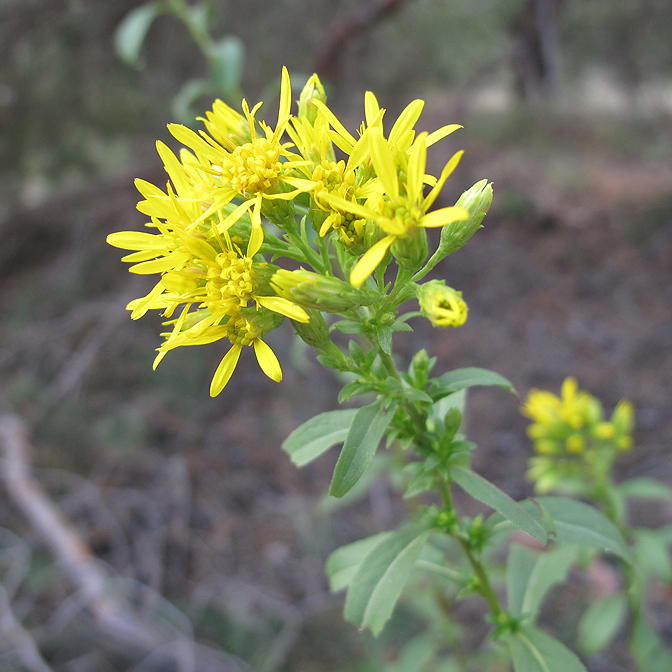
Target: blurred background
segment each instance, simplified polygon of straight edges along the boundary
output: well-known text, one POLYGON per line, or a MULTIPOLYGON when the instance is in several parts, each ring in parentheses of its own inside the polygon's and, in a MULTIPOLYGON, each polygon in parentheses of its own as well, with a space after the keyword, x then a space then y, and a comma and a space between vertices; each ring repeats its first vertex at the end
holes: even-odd
MULTIPOLYGON (((568 374, 611 409, 624 397, 637 406, 636 449, 621 459, 621 476, 648 475, 672 484, 672 93, 672 4, 663 0, 216 0, 208 5, 91 0, 2 0, 0 12, 0 414, 4 414, 0 524, 0 670, 84 672, 171 670, 390 670, 401 641, 422 630, 425 613, 412 602, 402 606, 378 641, 342 621, 342 596, 329 596, 322 566, 327 555, 340 545, 396 525, 405 511, 385 479, 374 480, 370 495, 355 502, 324 501, 336 453, 298 471, 278 447, 291 430, 316 413, 336 408, 340 384, 293 341, 288 325, 269 338, 284 367, 285 379, 279 386, 262 375, 252 357, 244 357, 227 389, 213 400, 208 395, 210 377, 223 353, 219 345, 176 350, 152 373, 161 322, 157 315, 132 323, 124 305, 147 291, 151 278, 131 277, 105 238, 110 232, 142 228, 133 178, 166 184, 154 141, 172 142, 165 125, 173 120, 193 124, 218 94, 234 105, 243 94, 274 122, 280 70, 286 64, 297 87, 316 70, 327 86, 330 106, 352 131, 361 124, 364 91, 373 90, 391 120, 416 96, 426 100, 420 131, 458 122, 466 127, 431 149, 432 169, 440 169, 456 149, 467 152, 443 191, 441 205, 452 205, 464 189, 483 177, 494 182, 495 202, 482 231, 432 273, 463 292, 471 311, 466 326, 448 333, 418 322, 413 333, 396 335, 395 348, 403 361, 422 347, 438 357, 437 372, 464 366, 488 367, 510 378, 523 397, 532 386, 557 390, 568 374)), ((516 399, 500 390, 475 390, 469 399, 468 436, 479 444, 474 467, 519 500, 532 492, 523 475, 531 450, 516 399)), ((572 646, 576 614, 588 604, 590 590, 577 579, 574 586, 556 594, 546 622, 572 646)), ((672 643, 672 591, 659 589, 649 605, 660 632, 672 643)), ((634 668, 617 645, 610 653, 586 661, 591 672, 628 672, 634 668)), ((637 521, 669 522, 672 510, 646 507, 637 521)), ((468 624, 481 610, 476 602, 460 616, 468 624)), ((484 632, 474 625, 472 647, 480 646, 484 632)))

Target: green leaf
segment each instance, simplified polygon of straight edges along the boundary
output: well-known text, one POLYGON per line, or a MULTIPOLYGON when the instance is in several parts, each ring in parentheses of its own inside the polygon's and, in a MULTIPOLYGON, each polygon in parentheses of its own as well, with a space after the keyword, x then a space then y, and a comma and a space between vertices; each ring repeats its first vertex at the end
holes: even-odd
POLYGON ((394 663, 385 665, 386 672, 420 672, 424 667, 435 655, 436 647, 433 636, 429 633, 425 632, 418 635, 413 638, 404 645, 398 658, 394 663))
POLYGON ((578 625, 579 642, 583 651, 590 655, 596 654, 603 650, 613 639, 624 624, 627 613, 627 597, 622 593, 616 593, 600 600, 591 605, 585 612, 581 618, 578 625))
POLYGON ((357 482, 371 461, 382 438, 394 415, 398 402, 382 397, 373 403, 357 410, 349 430, 342 450, 335 468, 329 494, 336 497, 341 497, 357 482))
POLYGON ((547 533, 543 526, 538 522, 525 510, 509 496, 489 481, 470 470, 462 467, 453 467, 450 472, 450 477, 469 494, 476 499, 493 508, 520 529, 526 532, 545 545, 547 541, 547 533))
POLYGON ((672 668, 672 652, 667 650, 660 636, 643 617, 640 615, 634 619, 630 650, 639 670, 643 672, 670 672, 672 668))
POLYGON ((506 639, 510 649, 515 672, 586 672, 586 669, 576 655, 564 646, 561 642, 532 626, 523 626, 518 633, 512 635, 506 639))
POLYGON ((346 409, 322 413, 312 418, 293 431, 282 444, 282 448, 290 457, 293 463, 299 467, 304 466, 321 455, 333 446, 344 441, 358 409, 346 409))
POLYGON ((236 36, 229 35, 215 42, 209 51, 208 56, 211 68, 211 74, 213 82, 219 95, 230 96, 239 89, 242 79, 244 55, 244 43, 236 36))
POLYGON ((664 533, 660 535, 659 530, 649 530, 639 529, 635 531, 634 554, 634 559, 633 563, 641 577, 645 580, 652 575, 666 582, 672 582, 672 561, 668 552, 669 541, 664 533))
POLYGON ((369 383, 364 382, 360 379, 345 385, 341 390, 338 397, 339 404, 349 401, 353 396, 370 392, 374 390, 374 387, 369 383))
POLYGON ((452 371, 442 375, 437 379, 433 379, 429 392, 434 399, 438 399, 454 392, 475 386, 500 386, 514 393, 516 393, 512 383, 502 376, 489 370, 475 367, 470 367, 452 371))
POLYGON ((380 325, 376 325, 375 330, 377 339, 381 349, 387 354, 391 356, 392 340, 392 329, 388 326, 380 325))
POLYGON ((640 477, 627 480, 616 487, 621 494, 627 498, 646 499, 654 499, 669 500, 672 496, 672 490, 667 486, 653 479, 644 477, 640 477))
POLYGON ((391 614, 415 563, 418 558, 432 531, 419 527, 411 527, 391 534, 370 549, 359 566, 348 590, 345 605, 345 618, 361 628, 370 627, 376 636, 380 633, 391 614))
POLYGON ((569 545, 558 546, 548 551, 541 552, 516 544, 511 544, 507 561, 506 576, 508 603, 508 609, 513 616, 529 615, 536 618, 540 606, 548 590, 554 585, 564 580, 569 567, 577 558, 579 554, 579 548, 569 545))
POLYGON ((140 50, 150 27, 155 18, 164 11, 162 3, 152 2, 139 6, 129 12, 120 22, 114 34, 114 44, 116 52, 120 59, 130 66, 137 66, 140 50))
POLYGON ((362 561, 372 548, 386 538, 390 536, 391 532, 383 532, 341 547, 330 554, 326 562, 325 569, 329 582, 329 587, 332 592, 338 592, 350 585, 362 561))
POLYGON ((579 501, 567 498, 546 496, 522 503, 523 508, 533 514, 537 508, 535 501, 545 509, 552 518, 557 530, 557 540, 561 542, 602 549, 615 554, 630 562, 631 554, 620 532, 602 513, 590 506, 579 501))

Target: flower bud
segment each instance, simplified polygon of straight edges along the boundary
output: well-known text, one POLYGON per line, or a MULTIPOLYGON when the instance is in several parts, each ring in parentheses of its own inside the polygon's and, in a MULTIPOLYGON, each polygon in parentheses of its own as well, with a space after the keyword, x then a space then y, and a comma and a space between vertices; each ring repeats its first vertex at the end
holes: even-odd
POLYGON ((350 284, 334 277, 327 277, 301 269, 296 271, 281 269, 271 277, 271 286, 278 295, 305 307, 317 309, 332 313, 340 313, 355 309, 370 302, 369 298, 366 293, 353 288, 350 284))
POLYGON ((313 125, 317 117, 318 111, 316 106, 311 103, 316 99, 326 104, 327 99, 325 91, 317 74, 313 74, 308 80, 301 93, 298 104, 298 118, 302 120, 304 119, 313 125))
POLYGON ((417 292, 417 297, 422 311, 432 324, 439 327, 460 326, 466 322, 468 311, 467 303, 462 299, 462 293, 446 286, 444 281, 434 280, 419 286, 417 292))
POLYGON ((411 234, 396 239, 391 248, 392 253, 396 259, 398 264, 402 269, 414 272, 420 269, 427 257, 428 253, 427 233, 425 228, 418 227, 411 234))
POLYGON ((493 193, 492 184, 485 179, 476 183, 459 198, 456 205, 467 210, 469 214, 469 219, 455 222, 442 228, 438 252, 443 258, 460 249, 479 228, 492 203, 493 193))

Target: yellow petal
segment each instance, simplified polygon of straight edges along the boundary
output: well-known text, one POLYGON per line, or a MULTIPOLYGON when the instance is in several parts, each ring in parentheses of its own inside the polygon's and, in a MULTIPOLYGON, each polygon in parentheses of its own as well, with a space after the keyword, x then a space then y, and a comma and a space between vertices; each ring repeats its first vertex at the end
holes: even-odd
MULTIPOLYGON (((313 99, 313 103, 324 115, 340 137, 344 139, 349 145, 351 150, 356 143, 356 140, 345 128, 330 109, 321 101, 317 99, 313 99)), ((349 154, 350 150, 343 150, 349 154)))
POLYGON ((284 65, 282 69, 281 83, 280 100, 278 118, 278 125, 289 116, 291 109, 291 88, 290 77, 287 69, 284 65))
POLYGON ((254 201, 245 201, 245 202, 236 207, 226 218, 217 225, 217 231, 222 234, 226 231, 242 217, 242 215, 254 205, 254 201))
POLYGON ((425 173, 427 152, 426 147, 426 133, 421 133, 411 149, 409 158, 407 174, 407 197, 414 202, 420 202, 422 198, 423 182, 425 173))
POLYGON ((193 191, 187 177, 183 166, 173 152, 161 141, 157 141, 156 146, 160 157, 178 195, 183 198, 188 198, 193 196, 193 191))
POLYGON ((428 135, 427 142, 427 146, 431 146, 443 138, 457 130, 463 128, 463 126, 456 124, 450 124, 452 125, 447 125, 435 131, 428 135))
POLYGON ((413 139, 413 134, 408 135, 408 131, 412 131, 413 127, 421 114, 424 106, 424 101, 419 99, 411 102, 402 112, 394 124, 389 135, 389 141, 390 145, 398 147, 404 150, 409 149, 401 144, 402 138, 407 141, 413 139))
POLYGON ((162 237, 155 234, 135 231, 125 231, 109 234, 106 239, 108 244, 118 248, 129 250, 150 250, 165 247, 165 242, 162 237))
POLYGON ((303 308, 285 298, 279 297, 269 297, 255 296, 254 300, 261 306, 285 316, 293 320, 303 323, 309 322, 309 316, 303 308))
POLYGON ((464 152, 465 151, 457 151, 444 167, 438 181, 423 202, 422 207, 423 211, 427 211, 436 199, 447 179, 457 166, 464 152))
POLYGON ((381 130, 376 127, 370 130, 370 143, 372 160, 376 173, 380 180, 386 193, 390 198, 396 200, 399 195, 398 181, 395 161, 389 146, 387 142, 384 138, 381 130))
POLYGON ((250 238, 248 244, 246 256, 250 258, 254 257, 258 252, 263 242, 264 238, 264 232, 262 226, 256 227, 251 227, 250 238))
POLYGON ((370 90, 365 93, 365 119, 367 127, 374 125, 374 121, 380 110, 378 102, 375 96, 370 90))
POLYGON ((254 348, 258 363, 263 372, 270 378, 276 382, 282 381, 282 371, 278 360, 275 354, 269 346, 259 338, 254 340, 254 348))
POLYGON ((380 217, 374 211, 358 203, 340 197, 333 193, 326 193, 320 196, 325 201, 332 207, 335 209, 350 212, 362 218, 376 220, 380 217))
POLYGON ((169 270, 175 270, 180 268, 193 257, 189 252, 176 252, 160 258, 136 264, 129 268, 129 272, 140 274, 147 274, 162 273, 169 270))
POLYGON ((451 206, 434 211, 425 215, 421 220, 419 225, 426 228, 439 227, 447 225, 457 221, 462 221, 469 218, 469 213, 463 208, 455 206, 451 206))
POLYGON ((395 236, 386 236, 371 247, 362 257, 353 269, 350 275, 350 282, 353 287, 360 288, 365 281, 373 272, 383 259, 386 253, 396 238, 395 236))
POLYGON ((241 344, 234 344, 221 361, 213 377, 210 388, 210 396, 217 396, 224 388, 230 379, 238 362, 242 348, 241 344))

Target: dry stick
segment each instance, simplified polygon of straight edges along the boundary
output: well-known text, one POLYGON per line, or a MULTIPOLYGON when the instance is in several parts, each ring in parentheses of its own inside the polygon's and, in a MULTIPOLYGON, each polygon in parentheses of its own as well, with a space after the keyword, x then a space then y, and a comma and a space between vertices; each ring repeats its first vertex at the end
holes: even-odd
POLYGON ((107 586, 107 577, 85 544, 73 528, 48 499, 30 475, 27 456, 30 450, 26 426, 16 416, 5 416, 0 419, 0 474, 12 499, 51 549, 71 582, 77 589, 84 604, 95 617, 98 627, 106 634, 123 644, 151 650, 166 642, 167 634, 142 622, 126 605, 111 594, 107 586))
POLYGON ((313 70, 322 77, 332 81, 338 79, 339 73, 339 58, 346 45, 358 36, 400 7, 405 0, 380 0, 379 2, 356 8, 331 30, 324 47, 317 56, 313 70))
POLYGON ((4 587, 0 586, 0 637, 5 645, 13 644, 20 662, 27 672, 54 672, 42 657, 32 637, 16 619, 11 609, 10 602, 4 587))

